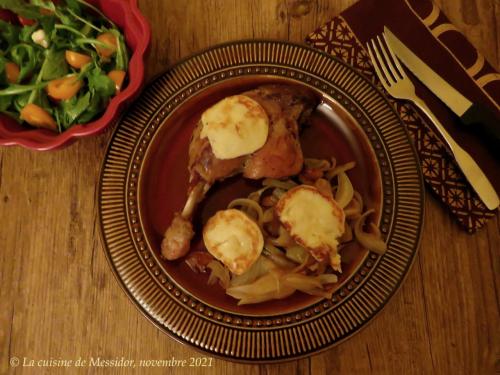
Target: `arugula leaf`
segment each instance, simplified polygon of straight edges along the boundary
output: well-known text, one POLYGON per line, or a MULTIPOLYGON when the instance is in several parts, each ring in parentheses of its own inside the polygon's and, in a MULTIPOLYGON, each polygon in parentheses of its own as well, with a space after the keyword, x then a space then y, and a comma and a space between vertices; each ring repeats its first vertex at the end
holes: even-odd
POLYGON ((63 25, 59 24, 55 26, 56 31, 57 30, 64 30, 82 37, 86 37, 87 36, 80 31, 73 27, 68 25, 63 25))
POLYGON ((45 33, 47 40, 48 38, 49 44, 51 41, 51 36, 53 29, 54 31, 56 21, 55 17, 51 16, 45 16, 40 19, 40 24, 45 33))
POLYGON ((94 12, 98 14, 101 18, 109 23, 112 27, 116 28, 116 26, 107 16, 102 13, 100 9, 87 2, 83 0, 75 0, 83 6, 85 6, 89 8, 94 12))
POLYGON ((36 24, 29 26, 24 26, 21 30, 20 34, 19 35, 19 40, 26 43, 33 43, 31 36, 32 36, 33 32, 37 31, 38 25, 36 24))
POLYGON ((75 0, 66 0, 66 4, 67 8, 77 15, 80 16, 82 15, 82 8, 79 2, 75 0))
POLYGON ((79 103, 81 106, 86 103, 86 109, 78 116, 78 122, 83 123, 87 123, 100 114, 107 104, 111 96, 113 96, 116 91, 114 82, 107 76, 101 68, 94 63, 93 68, 88 68, 82 75, 87 78, 89 93, 88 102, 79 103))
POLYGON ((11 97, 13 101, 14 108, 19 112, 28 104, 29 98, 31 94, 31 92, 27 92, 20 95, 13 97, 11 95, 11 97))
MULTIPOLYGON (((49 56, 52 52, 54 50, 50 49, 46 49, 43 53, 43 61, 36 77, 33 77, 35 84, 41 84, 44 73, 47 68, 49 62, 49 56)), ((29 95, 28 103, 34 103, 38 100, 41 93, 41 89, 34 89, 31 93, 30 97, 29 95)))
POLYGON ((0 97, 5 96, 9 96, 16 95, 28 92, 32 92, 34 90, 39 90, 43 88, 48 84, 46 83, 37 83, 35 84, 26 85, 12 84, 7 87, 7 88, 0 90, 0 97))
POLYGON ((36 6, 40 8, 50 10, 48 11, 55 12, 56 10, 56 8, 53 2, 52 1, 40 0, 30 0, 30 3, 34 6, 36 6))
POLYGON ((2 56, 0 56, 0 85, 3 85, 1 86, 8 84, 6 75, 5 70, 5 66, 7 62, 7 60, 2 56))
POLYGON ((115 69, 120 70, 127 71, 128 67, 128 54, 126 45, 123 36, 119 31, 115 29, 111 29, 110 32, 116 37, 118 42, 117 44, 117 48, 115 60, 115 69))
POLYGON ((20 72, 18 82, 20 82, 29 74, 33 71, 37 64, 37 57, 34 48, 30 45, 22 43, 24 44, 18 44, 11 48, 10 54, 12 61, 16 63, 20 68, 20 72))
POLYGON ((54 111, 54 107, 49 100, 47 95, 45 91, 38 88, 38 92, 36 97, 35 100, 34 100, 29 103, 33 103, 44 109, 50 114, 52 115, 54 111))
POLYGON ((0 5, 2 8, 7 9, 25 18, 37 20, 41 17, 41 14, 38 7, 32 4, 28 4, 24 1, 20 0, 1 0, 0 5))
POLYGON ((75 40, 76 45, 83 47, 86 44, 90 44, 94 46, 100 46, 105 48, 109 48, 109 45, 96 39, 92 38, 79 38, 75 40))
POLYGON ((103 30, 95 25, 91 22, 78 14, 68 7, 67 10, 68 13, 77 20, 82 23, 86 26, 92 29, 93 29, 99 33, 103 32, 103 30))
POLYGON ((62 115, 61 122, 65 130, 75 123, 80 115, 89 107, 91 94, 88 92, 79 98, 75 97, 61 102, 60 107, 62 110, 62 115))
POLYGON ((88 83, 90 91, 98 94, 101 98, 105 100, 114 95, 116 91, 115 84, 97 65, 94 68, 88 71, 87 75, 88 83))
POLYGON ((8 45, 1 49, 6 50, 8 49, 13 45, 17 44, 19 40, 19 36, 20 28, 16 26, 2 20, 0 20, 0 35, 2 38, 7 44, 8 45))
POLYGON ((7 96, 3 97, 0 97, 0 112, 5 112, 10 106, 12 102, 13 97, 11 96, 7 96))
POLYGON ((89 122, 101 113, 103 107, 103 103, 99 95, 94 93, 90 98, 90 102, 86 110, 79 116, 78 121, 78 122, 83 124, 89 122))
POLYGON ((49 49, 46 55, 46 59, 44 63, 44 68, 42 74, 42 80, 46 81, 55 79, 67 75, 69 70, 68 65, 65 59, 65 51, 57 51, 54 49, 49 49))
POLYGON ((86 36, 84 37, 89 37, 93 30, 88 24, 86 24, 81 28, 80 32, 86 36))
POLYGON ((73 28, 77 28, 81 27, 75 18, 70 14, 66 11, 60 8, 59 7, 55 14, 59 19, 63 25, 68 26, 73 28))

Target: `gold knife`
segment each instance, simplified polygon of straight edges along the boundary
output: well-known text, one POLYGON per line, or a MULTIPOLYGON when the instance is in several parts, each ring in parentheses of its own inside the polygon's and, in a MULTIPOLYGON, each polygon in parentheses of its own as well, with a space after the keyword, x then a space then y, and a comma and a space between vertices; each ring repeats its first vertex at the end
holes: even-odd
POLYGON ((459 117, 460 122, 463 126, 473 130, 490 146, 493 153, 497 158, 500 156, 500 121, 495 114, 483 105, 478 103, 473 103, 442 78, 417 56, 386 27, 384 27, 384 32, 386 36, 389 46, 396 55, 411 72, 459 117))

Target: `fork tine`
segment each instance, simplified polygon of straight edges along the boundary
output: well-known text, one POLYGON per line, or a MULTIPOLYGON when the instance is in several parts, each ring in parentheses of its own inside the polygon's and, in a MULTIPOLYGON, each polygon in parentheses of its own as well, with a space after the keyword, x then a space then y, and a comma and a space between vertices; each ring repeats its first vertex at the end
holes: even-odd
MULTIPOLYGON (((380 80, 380 81, 386 90, 389 91, 389 88, 390 84, 386 81, 385 74, 380 70, 379 65, 380 64, 375 55, 373 51, 373 47, 372 46, 371 47, 369 42, 365 44, 368 50, 368 54, 370 55, 370 59, 372 62, 373 67, 377 76, 380 80)), ((371 41, 373 45, 373 38, 371 41)))
POLYGON ((403 79, 406 75, 406 74, 404 70, 400 64, 399 60, 395 55, 392 49, 391 49, 386 37, 385 33, 382 33, 382 36, 384 40, 393 62, 394 62, 398 72, 403 79))
POLYGON ((386 51, 388 47, 384 46, 380 37, 381 36, 377 36, 377 41, 380 49, 384 57, 386 64, 385 64, 387 68, 390 72, 392 74, 391 77, 393 77, 395 81, 397 81, 401 78, 398 76, 398 72, 394 65, 394 64, 389 57, 386 51))
POLYGON ((389 86, 394 84, 395 83, 396 83, 387 69, 384 59, 380 53, 379 49, 376 44, 374 39, 371 40, 372 44, 373 52, 374 52, 376 57, 377 57, 377 61, 379 65, 379 68, 384 72, 384 76, 389 86))

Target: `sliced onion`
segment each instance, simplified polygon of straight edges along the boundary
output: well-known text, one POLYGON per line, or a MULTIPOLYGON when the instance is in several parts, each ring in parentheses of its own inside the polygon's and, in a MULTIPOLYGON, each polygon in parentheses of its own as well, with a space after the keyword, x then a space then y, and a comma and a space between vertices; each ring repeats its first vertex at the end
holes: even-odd
POLYGON ((344 211, 346 218, 352 219, 356 219, 360 217, 363 209, 363 200, 360 194, 355 190, 354 191, 354 196, 350 203, 348 204, 344 210, 344 211))
POLYGON ((291 294, 296 290, 283 284, 280 279, 281 273, 270 272, 250 284, 228 288, 226 291, 227 294, 239 300, 238 305, 263 302, 268 300, 285 298, 291 294))
POLYGON ((270 208, 265 211, 264 211, 263 215, 262 222, 265 223, 271 222, 274 218, 274 208, 270 208))
POLYGON ((342 235, 339 239, 340 244, 341 243, 345 243, 353 240, 353 233, 351 225, 346 221, 344 224, 344 231, 342 235))
POLYGON ((338 282, 338 276, 334 274, 322 274, 317 276, 318 280, 320 281, 322 285, 329 284, 334 284, 338 282))
POLYGON ((309 277, 305 275, 299 274, 294 274, 290 273, 283 276, 281 279, 284 285, 306 293, 312 290, 317 289, 321 289, 322 285, 320 281, 313 277, 309 277))
POLYGON ((263 221, 263 211, 261 206, 255 201, 251 199, 245 198, 239 198, 241 199, 236 199, 230 202, 228 206, 228 208, 240 207, 244 208, 244 212, 248 213, 248 209, 249 209, 253 210, 256 214, 257 215, 256 219, 259 226, 262 227, 263 221))
POLYGON ((330 265, 333 270, 338 272, 340 273, 342 272, 341 265, 341 260, 340 256, 337 251, 333 252, 333 250, 330 254, 329 261, 330 265))
POLYGON ((254 281, 254 282, 242 285, 229 287, 226 291, 227 294, 237 299, 264 294, 278 290, 279 277, 272 273, 267 273, 254 281))
POLYGON ((364 232, 362 228, 364 227, 365 223, 367 217, 375 211, 371 209, 364 213, 355 223, 354 228, 354 233, 357 240, 361 245, 367 249, 376 253, 381 254, 385 253, 387 248, 386 243, 382 240, 380 232, 372 222, 370 226, 372 229, 375 228, 375 233, 370 233, 364 232))
POLYGON ((363 197, 362 196, 358 191, 354 190, 354 196, 355 198, 358 202, 361 208, 361 210, 363 209, 364 205, 363 197))
POLYGON ((335 195, 335 199, 341 208, 345 208, 351 201, 354 195, 354 189, 351 182, 346 173, 340 172, 338 176, 338 188, 335 195))
POLYGON ((220 262, 213 260, 207 266, 211 271, 208 281, 208 285, 213 285, 218 279, 223 289, 227 289, 229 285, 230 278, 228 269, 223 266, 220 262))
POLYGON ((267 178, 263 180, 262 184, 267 187, 269 186, 282 189, 284 190, 288 190, 298 185, 294 182, 290 180, 283 181, 276 179, 271 179, 267 178))
POLYGON ((279 231, 279 236, 276 238, 271 239, 271 243, 276 246, 279 246, 284 247, 292 245, 296 243, 283 226, 280 226, 279 231))
POLYGON ((325 285, 336 283, 338 280, 335 274, 327 274, 319 276, 309 276, 299 273, 285 273, 273 270, 260 277, 251 283, 237 286, 232 286, 226 290, 226 293, 232 297, 238 299, 238 305, 264 302, 273 299, 279 299, 287 297, 298 290, 311 295, 319 296, 330 299, 333 289, 325 288, 325 285))
POLYGON ((276 267, 274 263, 270 260, 263 256, 260 256, 256 261, 244 274, 238 275, 233 276, 229 284, 230 287, 233 287, 252 283, 260 277, 266 274, 276 267))
POLYGON ((272 254, 278 255, 282 255, 283 253, 283 252, 271 243, 268 241, 266 241, 264 245, 264 249, 268 252, 272 254))
POLYGON ((267 195, 261 199, 260 204, 264 207, 271 207, 275 206, 279 199, 278 197, 272 194, 271 195, 267 195))
POLYGON ((335 157, 332 156, 330 160, 330 166, 329 171, 331 171, 335 169, 337 165, 337 161, 335 157))
POLYGON ((290 261, 282 254, 276 254, 268 253, 270 254, 265 255, 272 261, 280 268, 285 270, 289 270, 295 268, 296 264, 290 261))
POLYGON ((250 295, 240 299, 238 302, 238 305, 251 304, 263 302, 271 300, 280 299, 286 298, 295 292, 295 289, 279 283, 277 289, 267 293, 261 293, 254 295, 250 295))
POLYGON ((309 253, 302 246, 298 245, 294 245, 294 246, 287 247, 285 248, 286 252, 286 257, 291 260, 299 264, 301 264, 305 262, 308 258, 309 257, 309 253))
POLYGON ((307 252, 307 256, 302 263, 295 268, 290 271, 293 273, 295 273, 302 272, 311 265, 317 261, 308 253, 307 252))
POLYGON ((267 186, 265 187, 260 189, 260 190, 253 192, 248 195, 248 199, 254 200, 255 202, 259 203, 261 198, 261 197, 266 190, 273 188, 272 186, 267 186))
POLYGON ((315 186, 321 194, 330 198, 333 198, 332 186, 328 180, 321 178, 315 181, 315 186))
POLYGON ((304 166, 308 168, 314 169, 318 169, 324 171, 328 170, 332 168, 332 165, 328 160, 324 159, 304 158, 304 166))
POLYGON ((193 251, 188 254, 185 260, 185 262, 195 273, 204 272, 206 271, 206 268, 210 262, 214 260, 214 257, 209 253, 205 251, 193 251))
POLYGON ((328 262, 328 258, 327 258, 322 261, 318 262, 318 266, 315 272, 316 275, 323 274, 325 271, 329 263, 328 262))
POLYGON ((327 289, 327 290, 316 288, 318 289, 313 289, 307 292, 307 294, 318 296, 328 299, 332 299, 333 289, 327 289))
POLYGON ((274 188, 272 194, 275 198, 280 199, 286 192, 286 190, 281 188, 274 188))
POLYGON ((345 172, 355 167, 356 163, 353 161, 337 166, 326 173, 326 178, 330 180, 334 177, 340 173, 345 172))

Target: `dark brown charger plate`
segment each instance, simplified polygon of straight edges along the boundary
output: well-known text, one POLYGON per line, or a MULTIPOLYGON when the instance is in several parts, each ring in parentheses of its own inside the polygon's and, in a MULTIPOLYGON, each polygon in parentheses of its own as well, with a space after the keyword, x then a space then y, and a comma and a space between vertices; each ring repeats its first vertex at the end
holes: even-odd
MULTIPOLYGON (((270 41, 242 41, 217 46, 184 60, 153 82, 119 124, 112 137, 102 169, 99 200, 102 235, 108 260, 121 285, 140 310, 159 328, 177 340, 224 359, 254 362, 287 360, 311 354, 336 344, 358 331, 383 307, 401 283, 415 257, 422 227, 423 205, 423 186, 416 155, 402 123, 383 95, 369 82, 344 63, 303 45, 270 41), (192 273, 183 261, 165 262, 159 255, 161 237, 174 213, 183 207, 187 186, 187 151, 192 130, 204 109, 224 97, 250 89, 264 83, 283 83, 307 86, 333 109, 329 117, 316 112, 300 137, 306 157, 337 158, 339 163, 355 160, 357 165, 350 175, 355 188, 361 193, 368 207, 376 210, 378 224, 388 244, 388 251, 382 258, 353 244, 343 251, 343 274, 332 298, 328 300, 297 293, 287 299, 240 307, 218 287, 206 285, 207 275, 192 273)), ((256 182, 234 177, 214 186, 197 212, 194 228, 199 230, 207 218, 234 198, 245 196, 260 185, 256 182)), ((193 241, 193 248, 203 248, 198 234, 193 241)))

